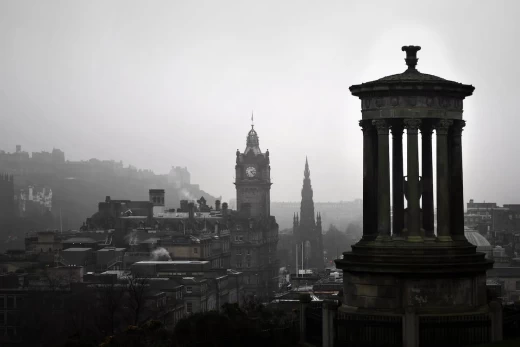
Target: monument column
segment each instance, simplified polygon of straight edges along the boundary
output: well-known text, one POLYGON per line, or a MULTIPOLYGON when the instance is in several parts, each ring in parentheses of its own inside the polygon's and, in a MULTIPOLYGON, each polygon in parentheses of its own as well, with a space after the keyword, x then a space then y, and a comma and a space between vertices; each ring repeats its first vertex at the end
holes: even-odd
POLYGON ((420 199, 421 195, 420 191, 419 172, 418 139, 418 130, 422 120, 416 119, 405 119, 404 124, 407 131, 407 188, 408 214, 407 225, 409 241, 418 241, 422 240, 420 232, 421 227, 420 220, 420 199))
POLYGON ((402 143, 403 125, 401 120, 395 120, 391 127, 392 135, 392 206, 393 210, 392 221, 392 233, 394 237, 400 237, 404 226, 404 202, 403 179, 403 148, 402 143))
POLYGON ((377 141, 375 129, 370 120, 362 120, 358 122, 363 132, 363 221, 364 225, 363 234, 363 240, 372 241, 377 237, 377 208, 375 207, 377 203, 377 181, 375 164, 377 159, 377 141))
POLYGON ((439 241, 452 241, 450 234, 450 202, 449 179, 448 154, 448 131, 453 122, 452 120, 440 119, 435 126, 437 139, 437 237, 439 241))
POLYGON ((378 175, 377 200, 377 205, 378 209, 377 214, 377 223, 378 239, 382 240, 390 238, 390 183, 389 160, 389 130, 388 123, 384 120, 374 120, 373 123, 377 129, 378 153, 378 160, 377 171, 378 175))
POLYGON ((433 180, 432 149, 432 127, 430 122, 423 122, 421 127, 422 143, 422 201, 423 221, 422 226, 425 232, 425 237, 430 238, 434 238, 434 203, 433 180))
POLYGON ((453 124, 449 132, 450 170, 450 203, 452 204, 450 210, 450 229, 452 240, 465 240, 464 231, 464 207, 463 184, 462 146, 461 139, 462 132, 465 125, 465 120, 456 120, 453 124))

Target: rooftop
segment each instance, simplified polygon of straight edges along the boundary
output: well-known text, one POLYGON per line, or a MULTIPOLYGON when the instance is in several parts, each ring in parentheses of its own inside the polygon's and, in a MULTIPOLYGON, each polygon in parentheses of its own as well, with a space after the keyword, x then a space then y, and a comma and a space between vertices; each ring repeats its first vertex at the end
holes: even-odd
POLYGON ((73 237, 62 242, 65 243, 97 243, 97 241, 91 238, 85 237, 73 237))
POLYGON ((488 240, 478 232, 474 230, 469 230, 465 229, 464 234, 467 240, 472 244, 477 247, 478 250, 490 250, 493 248, 492 247, 488 240))
POLYGON ((353 95, 358 96, 367 92, 373 88, 378 90, 382 87, 386 89, 391 86, 395 87, 398 85, 406 85, 405 89, 409 90, 410 86, 417 85, 428 88, 429 85, 436 90, 441 86, 465 96, 470 96, 473 92, 475 88, 470 85, 465 85, 461 83, 444 79, 440 77, 419 72, 416 68, 418 62, 417 53, 422 48, 419 46, 403 46, 402 51, 406 52, 406 56, 405 61, 408 67, 407 70, 401 73, 390 75, 373 81, 351 86, 350 89, 353 95))
POLYGON ((182 265, 192 264, 201 265, 207 264, 210 262, 206 261, 174 261, 168 260, 170 261, 141 261, 134 263, 137 264, 159 264, 157 265, 163 264, 182 265))
POLYGON ((62 251, 65 252, 85 252, 93 249, 91 248, 76 248, 72 247, 74 248, 69 248, 62 251))
POLYGON ((107 247, 105 248, 101 248, 103 249, 98 250, 98 252, 104 251, 105 252, 112 251, 116 251, 121 252, 126 250, 126 248, 107 247))

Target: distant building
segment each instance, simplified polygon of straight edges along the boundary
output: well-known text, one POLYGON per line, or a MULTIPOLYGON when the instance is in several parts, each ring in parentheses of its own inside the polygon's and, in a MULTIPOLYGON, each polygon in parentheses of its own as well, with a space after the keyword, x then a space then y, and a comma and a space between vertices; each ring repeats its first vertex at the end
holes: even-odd
POLYGON ((14 189, 14 178, 12 175, 2 174, 0 172, 0 225, 6 225, 12 223, 15 216, 14 189))
POLYGON ((168 175, 168 183, 177 189, 182 188, 191 184, 191 176, 189 172, 186 167, 183 168, 179 166, 175 166, 177 167, 172 167, 168 175))
POLYGON ((45 187, 38 189, 33 186, 29 186, 25 189, 21 189, 19 193, 15 198, 18 206, 18 214, 22 217, 33 214, 43 214, 46 212, 52 212, 52 204, 53 194, 52 189, 45 187))
POLYGON ((237 212, 228 219, 231 223, 231 233, 232 251, 231 266, 239 271, 243 271, 245 283, 244 288, 247 294, 265 298, 272 297, 278 289, 279 262, 277 258, 278 226, 275 217, 271 215, 270 192, 272 183, 270 177, 270 165, 269 150, 262 152, 259 146, 259 137, 253 125, 246 138, 246 147, 243 153, 236 151, 235 179, 237 212))
POLYGON ((315 215, 313 196, 313 192, 310 179, 310 172, 307 159, 306 159, 302 192, 302 199, 300 209, 300 214, 295 215, 293 223, 293 241, 295 246, 303 245, 299 250, 303 263, 299 262, 299 268, 306 269, 315 269, 319 271, 324 270, 324 264, 321 215, 319 213, 315 215))

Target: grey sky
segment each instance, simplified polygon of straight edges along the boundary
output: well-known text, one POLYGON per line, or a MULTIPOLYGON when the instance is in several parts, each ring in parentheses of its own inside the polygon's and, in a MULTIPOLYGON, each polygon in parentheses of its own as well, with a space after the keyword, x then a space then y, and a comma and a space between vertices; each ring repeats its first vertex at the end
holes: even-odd
POLYGON ((2 0, 0 9, 0 149, 12 151, 17 143, 29 151, 63 149, 68 160, 96 158, 121 160, 125 163, 166 174, 172 165, 188 166, 194 182, 210 193, 229 199, 234 196, 233 180, 236 148, 243 151, 253 109, 262 150, 270 149, 273 184, 272 200, 299 200, 305 157, 309 157, 315 201, 351 200, 362 196, 362 135, 357 122, 360 117, 360 101, 349 94, 348 86, 406 70, 401 45, 421 45, 418 67, 419 71, 477 86, 475 94, 465 102, 466 129, 463 136, 465 181, 465 197, 502 203, 520 202, 518 150, 520 122, 516 104, 520 92, 518 54, 520 27, 516 23, 520 7, 518 1, 238 1, 42 1, 2 0))

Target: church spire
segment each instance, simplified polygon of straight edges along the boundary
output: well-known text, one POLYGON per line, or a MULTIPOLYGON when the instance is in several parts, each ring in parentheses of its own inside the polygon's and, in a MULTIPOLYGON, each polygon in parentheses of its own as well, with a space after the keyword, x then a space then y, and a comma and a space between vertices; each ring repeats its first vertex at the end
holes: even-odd
POLYGON ((310 176, 310 172, 308 163, 308 159, 306 155, 306 161, 305 165, 304 176, 305 178, 309 178, 310 176))

